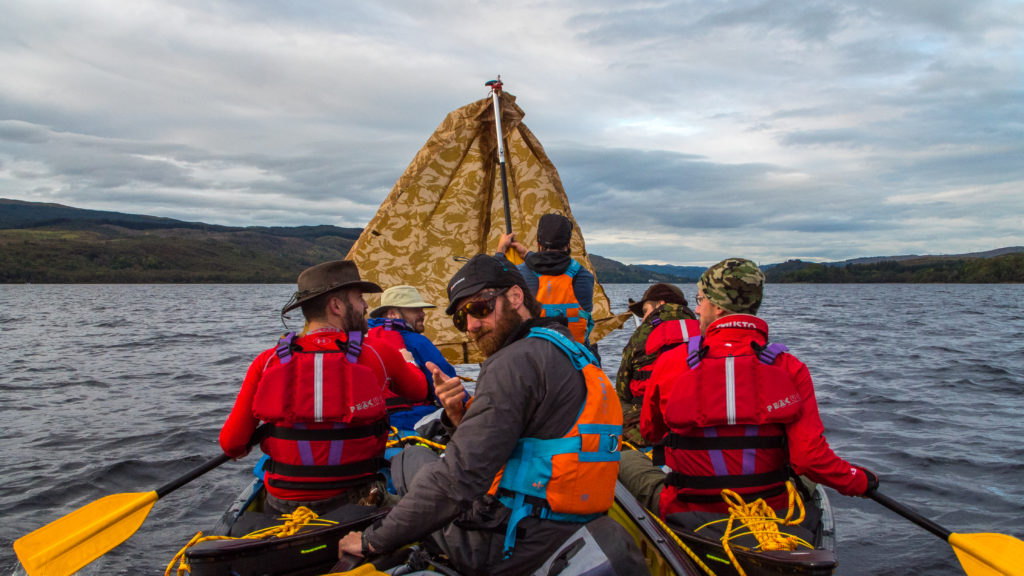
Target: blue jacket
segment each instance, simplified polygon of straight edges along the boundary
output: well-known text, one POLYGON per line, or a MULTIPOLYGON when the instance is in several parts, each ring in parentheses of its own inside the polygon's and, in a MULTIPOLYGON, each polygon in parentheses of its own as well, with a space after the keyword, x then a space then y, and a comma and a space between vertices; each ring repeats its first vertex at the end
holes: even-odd
MULTIPOLYGON (((456 372, 453 366, 445 360, 439 349, 426 337, 409 329, 401 319, 391 319, 392 325, 400 334, 405 344, 406 349, 412 354, 417 365, 425 375, 431 399, 436 402, 436 396, 433 386, 433 375, 426 367, 426 362, 432 362, 437 365, 442 372, 450 377, 454 377, 456 372)), ((416 423, 423 417, 437 410, 437 406, 431 405, 418 406, 410 410, 395 413, 391 415, 391 424, 401 430, 413 430, 416 423)), ((385 318, 370 318, 368 322, 369 329, 385 325, 385 318)))

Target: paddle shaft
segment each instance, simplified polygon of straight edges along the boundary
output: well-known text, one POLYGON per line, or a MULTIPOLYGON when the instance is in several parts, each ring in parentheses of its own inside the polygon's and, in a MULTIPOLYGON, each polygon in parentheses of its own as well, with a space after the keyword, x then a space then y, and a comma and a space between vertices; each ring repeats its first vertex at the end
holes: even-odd
POLYGON ((875 490, 869 492, 868 496, 872 499, 907 519, 946 541, 948 541, 952 532, 949 530, 926 518, 900 503, 875 490))
POLYGON ((508 191, 503 135, 500 108, 500 99, 501 85, 499 76, 499 83, 495 85, 492 91, 492 98, 494 110, 500 173, 502 189, 505 221, 506 234, 512 233, 511 218, 508 191))
POLYGON ((179 488, 185 485, 206 473, 231 459, 230 457, 223 453, 198 466, 181 476, 161 486, 155 490, 158 498, 161 498, 179 488))

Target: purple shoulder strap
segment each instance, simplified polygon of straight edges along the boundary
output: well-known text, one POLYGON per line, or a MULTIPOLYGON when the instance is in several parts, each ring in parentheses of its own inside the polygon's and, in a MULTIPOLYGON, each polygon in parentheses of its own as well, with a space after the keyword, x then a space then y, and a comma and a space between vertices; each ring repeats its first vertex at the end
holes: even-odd
POLYGON ((360 355, 362 348, 363 333, 360 331, 352 331, 347 333, 346 358, 350 363, 356 363, 360 355))
POLYGON ((660 317, 656 317, 652 319, 650 323, 651 323, 652 327, 656 327, 662 323, 662 319, 660 317))
POLYGON ((754 343, 752 343, 752 347, 755 351, 759 361, 765 364, 773 364, 779 354, 784 352, 788 352, 788 347, 783 344, 775 342, 776 343, 770 343, 763 347, 759 347, 754 343))
POLYGON ((282 364, 288 363, 292 357, 292 346, 297 336, 295 332, 289 332, 280 338, 276 347, 275 351, 282 364))
POLYGON ((688 349, 687 363, 691 369, 696 368, 696 366, 700 364, 701 358, 701 350, 702 336, 699 334, 689 338, 687 345, 688 349))

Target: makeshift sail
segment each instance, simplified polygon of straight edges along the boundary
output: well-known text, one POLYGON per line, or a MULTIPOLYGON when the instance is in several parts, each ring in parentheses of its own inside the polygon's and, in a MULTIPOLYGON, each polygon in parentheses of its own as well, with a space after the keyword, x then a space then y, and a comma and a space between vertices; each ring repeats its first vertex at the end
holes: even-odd
MULTIPOLYGON (((446 283, 464 263, 454 258, 494 252, 505 229, 505 211, 497 153, 497 140, 492 101, 490 96, 450 112, 408 166, 346 257, 357 262, 362 277, 386 288, 402 284, 415 286, 427 301, 439 307, 426 313, 425 332, 451 363, 477 363, 484 358, 464 333, 458 331, 442 310, 447 304, 446 283)), ((500 114, 503 137, 512 228, 517 240, 534 249, 539 218, 549 212, 559 212, 574 222, 570 246, 572 256, 593 273, 581 231, 575 221, 557 171, 538 140, 522 122, 524 114, 511 94, 499 92, 500 114)), ((595 283, 592 342, 596 342, 623 324, 629 313, 614 315, 601 284, 595 283)), ((366 295, 372 309, 380 299, 376 296, 366 295)))

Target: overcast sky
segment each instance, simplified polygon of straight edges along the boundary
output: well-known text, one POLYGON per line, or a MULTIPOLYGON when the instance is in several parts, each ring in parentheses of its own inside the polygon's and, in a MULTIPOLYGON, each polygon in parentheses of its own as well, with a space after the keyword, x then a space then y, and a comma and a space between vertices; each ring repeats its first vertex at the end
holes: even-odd
POLYGON ((768 264, 791 258, 834 260, 873 255, 961 253, 1024 244, 1024 2, 960 0, 637 2, 594 0, 551 2, 381 2, 170 0, 77 1, 1 0, 0 34, 0 197, 234 225, 365 225, 413 157, 449 111, 488 95, 484 83, 499 74, 558 169, 590 252, 630 263, 705 265, 736 254, 768 264))

